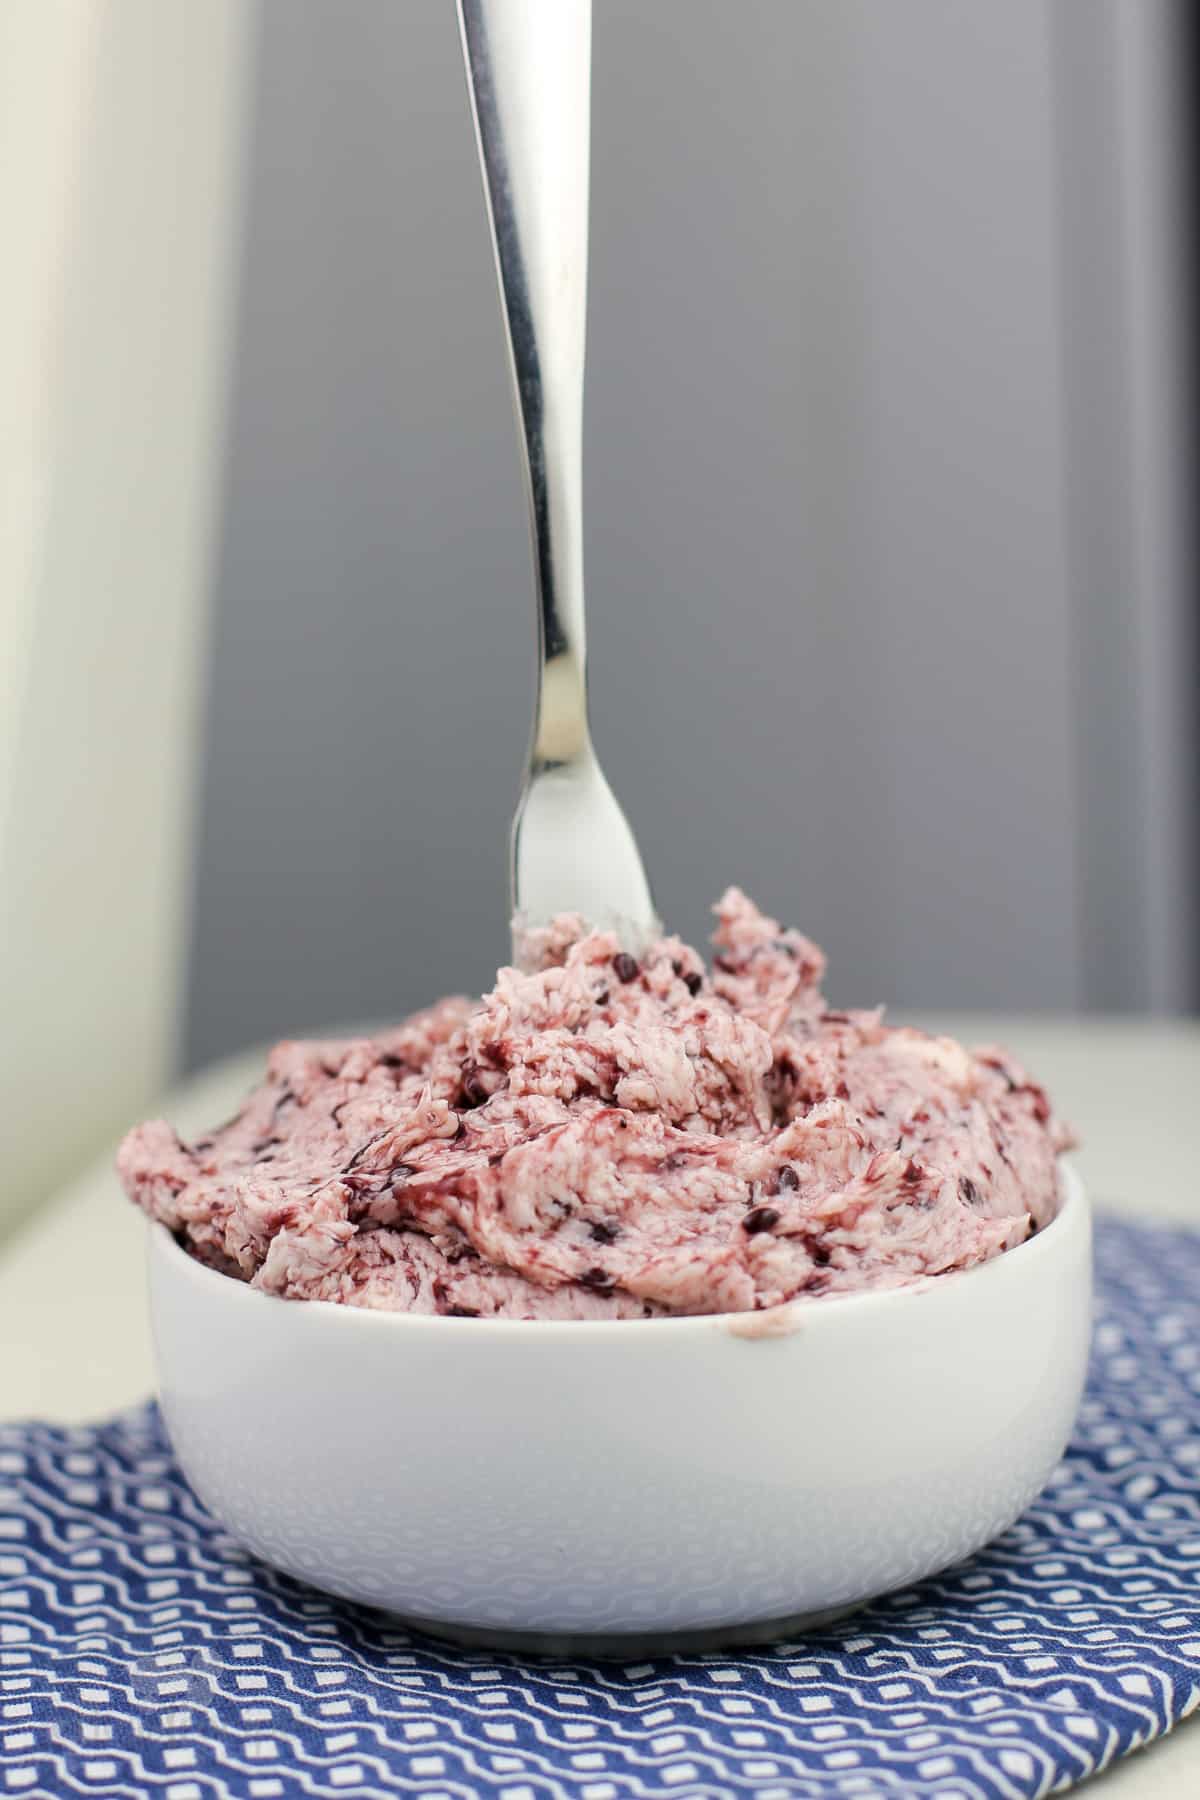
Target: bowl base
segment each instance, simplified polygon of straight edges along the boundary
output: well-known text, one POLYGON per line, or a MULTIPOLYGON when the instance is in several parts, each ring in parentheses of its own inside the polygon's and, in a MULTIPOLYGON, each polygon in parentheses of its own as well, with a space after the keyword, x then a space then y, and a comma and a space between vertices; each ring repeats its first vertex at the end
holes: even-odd
POLYGON ((695 1653, 765 1644, 821 1629, 859 1610, 867 1602, 863 1600, 826 1609, 792 1614, 772 1619, 681 1630, 604 1633, 511 1630, 501 1626, 477 1626, 404 1614, 405 1622, 422 1633, 463 1648, 509 1651, 517 1654, 561 1658, 633 1659, 695 1653))

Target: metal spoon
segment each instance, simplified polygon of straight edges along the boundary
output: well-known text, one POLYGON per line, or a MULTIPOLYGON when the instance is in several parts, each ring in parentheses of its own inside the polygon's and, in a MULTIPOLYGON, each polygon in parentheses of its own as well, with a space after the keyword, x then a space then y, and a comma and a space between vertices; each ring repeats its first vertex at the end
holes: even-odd
POLYGON ((539 682, 528 771, 512 831, 511 872, 515 945, 524 930, 543 926, 558 912, 580 912, 589 923, 616 930, 627 948, 637 950, 659 929, 644 869, 631 829, 602 771, 591 741, 587 707, 582 527, 582 423, 587 267, 591 0, 459 0, 460 23, 506 324, 531 513, 539 627, 539 682))

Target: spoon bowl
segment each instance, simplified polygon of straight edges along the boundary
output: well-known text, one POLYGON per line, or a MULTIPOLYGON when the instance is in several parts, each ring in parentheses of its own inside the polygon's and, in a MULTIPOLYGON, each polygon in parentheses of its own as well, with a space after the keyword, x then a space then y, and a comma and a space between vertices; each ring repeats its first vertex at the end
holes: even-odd
POLYGON ((565 909, 580 913, 594 927, 614 931, 626 949, 639 956, 658 931, 653 905, 637 845, 630 826, 597 760, 591 754, 574 762, 537 766, 531 771, 513 827, 514 890, 520 906, 514 917, 514 934, 518 947, 524 930, 544 925, 565 909))
POLYGON ((200 1498, 231 1533, 266 1562, 332 1593, 393 1611, 431 1631, 463 1640, 562 1653, 617 1653, 757 1641, 820 1622, 965 1558, 1010 1526, 1045 1484, 1067 1441, 1084 1379, 1090 1322, 1090 1218, 1080 1180, 1064 1167, 1058 1214, 1031 1240, 977 1268, 882 1292, 797 1302, 767 1313, 629 1321, 524 1321, 415 1316, 270 1297, 192 1260, 160 1224, 150 1228, 148 1273, 164 1417, 183 1468, 200 1498))

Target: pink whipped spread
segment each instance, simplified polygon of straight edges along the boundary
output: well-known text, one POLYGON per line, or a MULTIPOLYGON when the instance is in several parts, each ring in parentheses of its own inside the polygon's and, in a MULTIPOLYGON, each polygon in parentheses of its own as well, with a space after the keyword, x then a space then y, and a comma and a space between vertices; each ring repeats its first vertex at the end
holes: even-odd
POLYGON ((232 1121, 189 1145, 162 1121, 137 1127, 120 1147, 118 1168, 129 1195, 200 1260, 269 1294, 415 1313, 514 1318, 629 1318, 762 1310, 785 1302, 894 1286, 976 1265, 1021 1242, 1056 1209, 1058 1153, 1070 1144, 1043 1092, 1007 1054, 884 1024, 879 1011, 831 1012, 822 997, 823 953, 731 889, 719 905, 712 972, 679 938, 662 938, 637 960, 612 937, 565 916, 531 940, 531 972, 506 967, 481 1003, 449 998, 374 1039, 280 1043, 269 1056, 265 1079, 232 1121))

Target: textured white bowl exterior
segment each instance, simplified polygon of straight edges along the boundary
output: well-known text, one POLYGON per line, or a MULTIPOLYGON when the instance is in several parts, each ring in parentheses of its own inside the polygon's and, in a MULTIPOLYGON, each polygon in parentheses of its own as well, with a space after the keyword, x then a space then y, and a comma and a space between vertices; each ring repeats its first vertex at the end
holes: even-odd
POLYGON ((649 1321, 530 1322, 412 1317, 268 1297, 195 1263, 160 1226, 150 1230, 150 1296, 164 1412, 181 1463, 200 1498, 233 1534, 267 1562, 327 1590, 447 1628, 473 1628, 495 1638, 525 1632, 561 1638, 713 1631, 840 1609, 912 1582, 972 1553, 1010 1525, 1041 1489, 1065 1446, 1080 1397, 1089 1341, 1091 1285, 1090 1209, 1076 1175, 1066 1169, 1060 1214, 1028 1243, 973 1271, 930 1280, 917 1288, 798 1304, 782 1319, 759 1315, 649 1321))

